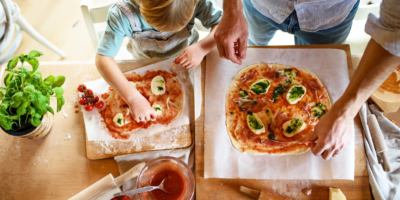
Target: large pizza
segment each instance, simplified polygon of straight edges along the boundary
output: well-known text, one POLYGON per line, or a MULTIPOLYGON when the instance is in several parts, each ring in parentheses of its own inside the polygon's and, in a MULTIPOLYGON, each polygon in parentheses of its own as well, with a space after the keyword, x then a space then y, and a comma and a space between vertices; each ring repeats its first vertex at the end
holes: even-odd
POLYGON ((303 153, 309 150, 309 144, 307 137, 313 133, 314 127, 318 122, 321 116, 327 112, 331 105, 328 93, 322 84, 316 76, 308 70, 276 64, 267 64, 264 63, 251 65, 241 70, 234 78, 228 89, 226 96, 226 121, 227 131, 234 147, 241 152, 252 154, 261 154, 290 155, 303 153))
POLYGON ((183 93, 181 85, 175 74, 160 69, 148 71, 142 75, 135 73, 124 74, 126 78, 149 102, 152 107, 156 110, 157 114, 156 120, 146 122, 142 121, 138 122, 134 120, 127 103, 110 87, 107 93, 102 94, 102 98, 105 99, 105 108, 99 112, 111 136, 116 139, 127 139, 131 136, 125 133, 138 129, 146 129, 155 124, 160 124, 167 125, 177 118, 182 110, 183 106, 183 93))

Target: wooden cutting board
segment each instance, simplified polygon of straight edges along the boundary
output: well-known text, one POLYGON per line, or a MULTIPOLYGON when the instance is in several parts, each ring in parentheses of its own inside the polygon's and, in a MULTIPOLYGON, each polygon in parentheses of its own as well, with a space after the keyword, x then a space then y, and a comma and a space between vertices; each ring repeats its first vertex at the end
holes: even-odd
MULTIPOLYGON (((139 138, 133 141, 125 141, 117 140, 109 142, 103 141, 88 141, 87 133, 85 131, 86 145, 86 150, 87 158, 91 160, 95 160, 113 157, 115 156, 136 153, 157 150, 171 149, 187 147, 192 144, 192 138, 191 129, 192 129, 190 125, 184 125, 173 130, 174 131, 169 130, 154 134, 148 137, 139 138)), ((126 72, 135 69, 151 64, 162 61, 160 58, 156 60, 151 60, 121 61, 117 62, 122 72, 126 72)), ((194 105, 194 98, 190 96, 189 101, 189 105, 194 105)), ((191 120, 189 121, 194 121, 194 116, 192 116, 194 112, 189 112, 191 116, 191 120)), ((94 73, 98 74, 97 69, 94 73)), ((92 80, 84 80, 86 82, 92 80)))
MULTIPOLYGON (((335 187, 341 189, 348 199, 371 199, 371 196, 366 165, 364 148, 363 144, 361 123, 357 115, 355 119, 355 174, 354 181, 346 180, 272 180, 250 179, 219 179, 215 178, 209 179, 204 179, 204 102, 203 100, 200 117, 196 119, 195 136, 195 156, 196 178, 196 198, 202 200, 225 199, 233 199, 250 200, 254 198, 240 192, 239 188, 242 186, 259 190, 268 190, 293 199, 313 199, 317 200, 329 198, 329 187, 335 187), (305 188, 311 188, 313 193, 309 196, 304 195, 301 191, 305 188)), ((349 69, 349 75, 352 76, 354 70, 352 65, 349 45, 309 45, 307 46, 279 46, 257 47, 260 48, 321 48, 340 49, 345 51, 347 55, 347 61, 349 69)), ((202 91, 203 99, 207 98, 204 91, 205 83, 205 63, 203 60, 202 67, 202 91)))

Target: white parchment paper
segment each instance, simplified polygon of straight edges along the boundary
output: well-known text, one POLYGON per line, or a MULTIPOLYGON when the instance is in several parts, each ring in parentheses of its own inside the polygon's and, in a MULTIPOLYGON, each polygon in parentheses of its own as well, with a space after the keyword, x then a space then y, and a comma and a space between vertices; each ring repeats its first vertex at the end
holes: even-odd
MULTIPOLYGON (((133 70, 125 73, 129 73, 133 71, 139 74, 145 74, 149 70, 157 69, 161 69, 165 70, 169 72, 173 72, 177 73, 177 77, 181 84, 183 90, 183 94, 184 102, 182 111, 178 117, 174 120, 167 126, 159 124, 152 126, 147 129, 140 129, 125 133, 131 135, 128 140, 121 140, 124 141, 134 141, 139 138, 151 136, 153 134, 174 128, 189 124, 189 112, 191 112, 189 106, 189 96, 193 91, 193 87, 191 82, 189 78, 189 72, 184 68, 180 66, 172 67, 172 63, 174 59, 170 59, 164 61, 133 70)), ((82 106, 83 114, 87 136, 89 141, 115 141, 116 139, 112 138, 109 133, 108 130, 102 120, 102 119, 96 107, 94 110, 89 112, 85 111, 82 106)), ((109 87, 108 83, 103 79, 99 79, 91 82, 83 83, 90 89, 92 89, 94 94, 99 96, 101 100, 105 100, 101 98, 101 94, 106 93, 109 87)))
MULTIPOLYGON (((247 56, 242 65, 238 65, 226 60, 220 58, 216 49, 207 55, 206 63, 205 92, 205 118, 204 122, 205 142, 205 170, 204 174, 205 178, 232 178, 255 179, 345 179, 354 180, 354 165, 355 153, 354 140, 346 147, 341 151, 339 155, 327 161, 313 155, 311 151, 298 155, 284 156, 262 155, 252 155, 241 153, 234 148, 231 143, 225 125, 225 96, 229 85, 234 77, 240 69, 252 64, 259 63, 275 63, 307 69, 316 74, 327 89, 333 104, 343 93, 349 82, 349 78, 346 55, 345 51, 334 49, 272 49, 250 48, 247 51, 247 56)), ((351 130, 350 134, 354 134, 354 126, 351 130)))

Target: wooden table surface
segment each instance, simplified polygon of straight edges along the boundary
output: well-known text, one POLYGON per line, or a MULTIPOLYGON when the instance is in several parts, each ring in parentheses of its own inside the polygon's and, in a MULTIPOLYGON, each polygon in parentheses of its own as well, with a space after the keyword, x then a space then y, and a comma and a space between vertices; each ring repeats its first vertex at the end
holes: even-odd
MULTIPOLYGON (((201 116, 196 121, 195 149, 196 179, 196 195, 197 199, 233 199, 240 200, 255 199, 240 192, 239 189, 240 185, 259 190, 267 189, 272 191, 294 199, 328 199, 328 187, 339 187, 348 199, 371 199, 368 177, 366 166, 365 155, 361 131, 361 124, 358 116, 355 120, 355 130, 357 134, 355 136, 355 176, 354 181, 344 180, 266 180, 244 179, 205 179, 204 175, 204 101, 202 102, 201 116), (300 192, 306 188, 311 188, 313 193, 309 196, 304 195, 300 192)), ((346 51, 350 77, 353 72, 350 50, 348 45, 311 45, 309 46, 270 46, 261 48, 322 48, 341 49, 346 51)), ((204 61, 202 64, 202 87, 203 97, 206 98, 204 91, 204 87, 205 83, 204 79, 206 70, 204 61)))

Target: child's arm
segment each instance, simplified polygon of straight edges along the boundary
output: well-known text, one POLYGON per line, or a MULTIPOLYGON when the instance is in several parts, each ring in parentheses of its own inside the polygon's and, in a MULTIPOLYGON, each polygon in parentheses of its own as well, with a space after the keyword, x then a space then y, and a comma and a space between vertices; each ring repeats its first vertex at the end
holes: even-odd
POLYGON ((218 25, 219 24, 215 24, 212 28, 210 32, 205 38, 194 44, 184 49, 182 53, 176 58, 174 62, 175 64, 179 64, 183 66, 188 69, 194 68, 194 67, 198 66, 204 57, 206 55, 213 49, 216 47, 216 43, 214 37, 215 30, 217 29, 218 25))
POLYGON ((138 122, 141 121, 148 121, 156 118, 157 113, 155 111, 151 106, 147 100, 147 99, 142 96, 129 82, 121 72, 114 59, 114 58, 98 54, 97 53, 96 58, 96 66, 98 70, 107 83, 122 97, 129 106, 134 119, 138 122))

